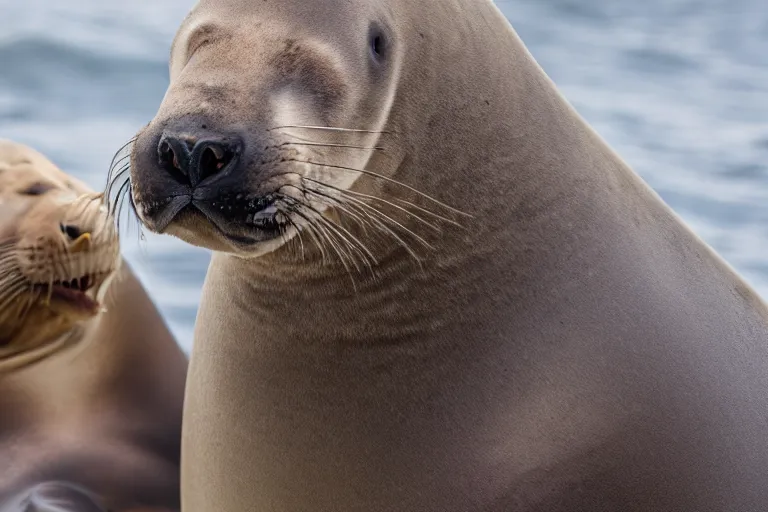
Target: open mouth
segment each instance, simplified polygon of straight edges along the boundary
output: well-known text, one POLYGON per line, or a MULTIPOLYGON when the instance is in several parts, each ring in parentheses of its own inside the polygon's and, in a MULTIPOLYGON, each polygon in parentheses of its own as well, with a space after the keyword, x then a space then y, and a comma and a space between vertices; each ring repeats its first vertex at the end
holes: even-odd
POLYGON ((44 284, 39 284, 34 287, 42 292, 42 297, 50 297, 51 302, 56 302, 63 303, 70 307, 84 312, 95 313, 99 311, 100 307, 99 302, 92 298, 90 293, 100 281, 95 277, 89 275, 67 281, 54 281, 52 285, 44 284))

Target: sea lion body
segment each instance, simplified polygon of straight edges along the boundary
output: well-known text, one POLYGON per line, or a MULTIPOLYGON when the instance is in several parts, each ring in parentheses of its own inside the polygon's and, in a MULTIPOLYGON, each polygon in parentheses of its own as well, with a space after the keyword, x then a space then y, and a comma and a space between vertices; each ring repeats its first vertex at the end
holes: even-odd
POLYGON ((37 322, 3 341, 0 364, 0 512, 113 510, 117 512, 138 512, 149 507, 158 512, 179 509, 179 446, 186 359, 139 282, 125 262, 120 263, 116 234, 97 235, 113 224, 100 200, 79 204, 78 199, 89 192, 85 185, 66 175, 33 149, 7 141, 0 141, 0 241, 13 240, 20 258, 30 255, 41 275, 52 272, 51 280, 91 273, 86 262, 66 263, 66 253, 59 256, 46 247, 66 246, 68 232, 91 233, 90 245, 70 244, 69 258, 83 252, 112 251, 114 275, 102 303, 107 312, 74 316, 60 306, 53 314, 42 305, 29 308, 37 322), (51 331, 44 326, 62 317, 62 329, 51 331), (35 241, 35 245, 23 250, 24 239, 35 241), (30 339, 37 337, 35 345, 29 347, 30 339))
POLYGON ((215 250, 204 287, 187 387, 182 445, 182 502, 185 512, 258 510, 297 511, 572 512, 576 511, 681 512, 763 510, 768 504, 768 309, 754 291, 699 239, 567 104, 491 1, 435 0, 245 2, 201 0, 178 33, 171 64, 171 85, 156 117, 138 137, 132 153, 132 189, 140 218, 148 227, 215 250), (310 211, 309 161, 324 162, 323 175, 340 177, 321 191, 338 199, 322 213, 349 219, 334 244, 316 242, 335 229, 310 211), (372 197, 378 209, 408 208, 441 227, 431 231, 414 214, 398 216, 400 238, 374 244, 371 232, 397 227, 351 200, 372 197), (373 272, 356 271, 352 236, 374 252, 373 272), (381 33, 385 61, 366 52, 381 33), (420 235, 433 249, 411 254, 418 242, 405 231, 420 235), (300 65, 295 73, 285 71, 286 49, 300 65), (298 181, 308 199, 285 198, 298 181), (353 184, 342 181, 347 169, 361 170, 353 184), (304 93, 331 83, 336 89, 304 93), (293 139, 276 128, 290 127, 293 139))

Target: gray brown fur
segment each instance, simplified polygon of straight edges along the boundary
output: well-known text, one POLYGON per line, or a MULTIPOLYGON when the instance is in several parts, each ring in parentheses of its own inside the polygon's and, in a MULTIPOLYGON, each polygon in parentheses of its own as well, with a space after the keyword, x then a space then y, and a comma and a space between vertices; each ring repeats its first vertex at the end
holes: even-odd
MULTIPOLYGON (((171 87, 158 114, 134 147, 133 188, 139 205, 171 191, 153 160, 158 132, 191 116, 211 120, 220 129, 242 127, 246 143, 262 149, 274 123, 268 101, 276 79, 270 64, 282 41, 295 40, 310 48, 318 40, 332 49, 341 64, 333 81, 346 82, 344 101, 331 107, 304 97, 295 125, 322 119, 331 126, 389 132, 356 141, 386 148, 380 153, 323 153, 397 180, 473 216, 453 216, 465 229, 445 225, 432 236, 414 217, 404 216, 405 226, 425 236, 434 247, 420 264, 395 240, 373 243, 362 230, 353 232, 377 250, 376 278, 358 274, 354 288, 342 265, 322 265, 315 249, 298 256, 300 239, 250 251, 229 241, 199 214, 183 214, 158 230, 215 250, 199 314, 186 397, 183 440, 182 501, 185 512, 265 510, 270 512, 489 511, 745 512, 768 507, 768 310, 757 294, 662 202, 565 101, 495 6, 488 0, 336 0, 261 2, 202 0, 180 30, 171 63, 171 87), (394 44, 386 70, 374 78, 363 66, 369 22, 385 23, 394 44), (190 61, 177 49, 196 22, 221 24, 238 44, 210 44, 190 61), (197 84, 226 88, 234 104, 221 103, 197 84)), ((227 185, 255 192, 281 168, 274 160, 251 159, 227 185)), ((353 191, 408 199, 447 216, 449 212, 391 183, 363 176, 352 185, 353 191)), ((318 139, 318 131, 298 130, 300 136, 318 139)), ((193 135, 200 129, 191 121, 183 127, 193 135)))
MULTIPOLYGON (((181 418, 187 361, 148 295, 124 261, 104 300, 107 312, 79 320, 65 330, 46 331, 44 324, 56 316, 39 316, 46 321, 29 327, 16 338, 44 334, 68 340, 61 349, 16 366, 13 360, 25 358, 25 339, 12 339, 8 350, 18 345, 18 351, 2 354, 0 377, 0 512, 84 512, 94 510, 126 512, 179 510, 179 467, 181 418)), ((0 196, 0 237, 3 242, 25 235, 24 230, 36 229, 42 238, 61 234, 58 223, 64 221, 50 216, 40 218, 53 224, 26 221, 32 207, 64 201, 64 194, 88 192, 84 184, 72 179, 31 148, 0 140, 0 170, 2 174, 0 196), (40 195, 27 195, 25 191, 32 184, 42 184, 40 195)), ((105 210, 98 223, 110 223, 105 210)), ((53 344, 55 340, 41 339, 40 345, 53 344)), ((87 232, 93 228, 79 224, 87 232)))

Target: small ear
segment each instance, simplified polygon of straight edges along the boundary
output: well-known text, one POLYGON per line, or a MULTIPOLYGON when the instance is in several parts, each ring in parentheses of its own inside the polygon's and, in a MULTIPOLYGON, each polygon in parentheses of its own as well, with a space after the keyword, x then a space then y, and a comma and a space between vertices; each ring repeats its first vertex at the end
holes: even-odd
POLYGON ((98 504, 95 496, 86 490, 73 484, 62 482, 45 482, 37 485, 22 492, 8 502, 0 505, 0 512, 109 512, 98 504))

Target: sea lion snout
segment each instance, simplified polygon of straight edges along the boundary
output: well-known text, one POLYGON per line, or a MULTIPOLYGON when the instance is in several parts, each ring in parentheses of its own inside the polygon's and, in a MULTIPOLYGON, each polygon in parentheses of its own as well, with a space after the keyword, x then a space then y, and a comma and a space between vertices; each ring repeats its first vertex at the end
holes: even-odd
POLYGON ((338 206, 356 211, 363 196, 340 197, 363 175, 388 175, 396 171, 401 153, 390 146, 387 160, 378 140, 387 133, 388 112, 394 102, 398 64, 394 35, 384 8, 360 4, 359 9, 348 9, 349 3, 341 0, 328 3, 200 3, 178 32, 172 44, 169 87, 153 119, 131 143, 130 188, 132 203, 142 224, 152 232, 173 235, 191 244, 250 258, 269 253, 295 239, 303 229, 332 245, 350 237, 344 231, 322 226, 327 212, 338 206), (326 18, 328 23, 300 30, 307 18, 326 18), (237 18, 221 18, 221 12, 244 10, 237 18), (344 11, 343 17, 328 13, 344 11))
POLYGON ((165 131, 161 137, 157 152, 160 168, 181 180, 193 188, 217 175, 230 172, 238 165, 243 146, 242 142, 239 138, 227 135, 209 134, 202 135, 165 131))
POLYGON ((254 128, 252 132, 238 131, 236 123, 225 124, 203 116, 169 117, 149 126, 140 134, 132 151, 132 194, 136 210, 145 226, 154 231, 188 238, 202 232, 201 239, 223 239, 225 243, 246 247, 280 238, 284 232, 285 220, 274 204, 285 181, 285 169, 278 166, 291 156, 285 153, 290 149, 270 140, 268 132, 262 128, 254 128))

